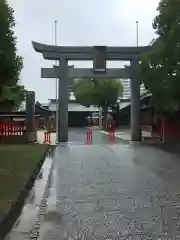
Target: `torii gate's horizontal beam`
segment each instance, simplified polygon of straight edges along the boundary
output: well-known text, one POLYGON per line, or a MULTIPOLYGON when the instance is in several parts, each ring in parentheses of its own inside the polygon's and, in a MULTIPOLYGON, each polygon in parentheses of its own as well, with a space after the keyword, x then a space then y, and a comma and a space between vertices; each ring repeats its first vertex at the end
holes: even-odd
MULTIPOLYGON (((106 73, 96 73, 92 70, 94 69, 82 68, 69 68, 69 76, 71 79, 78 78, 121 78, 126 79, 130 78, 131 74, 130 72, 130 68, 126 67, 128 68, 110 68, 106 70, 106 73)), ((57 67, 53 67, 55 68, 42 68, 41 71, 41 77, 44 78, 59 78, 60 76, 60 71, 58 74, 59 68, 57 67)))
MULTIPOLYGON (((64 59, 65 58, 69 60, 81 61, 86 60, 92 60, 94 56, 93 57, 93 53, 86 53, 88 54, 83 53, 79 52, 81 53, 69 53, 63 54, 64 59)), ((130 54, 124 53, 120 54, 116 53, 111 53, 107 58, 107 60, 116 61, 129 61, 135 57, 138 55, 136 54, 128 53, 130 54)), ((59 60, 62 56, 60 53, 52 52, 42 52, 44 59, 49 60, 59 60)), ((140 58, 140 55, 137 56, 140 58)))
MULTIPOLYGON (((32 42, 34 48, 36 52, 42 53, 45 59, 54 60, 58 60, 59 58, 63 56, 69 60, 91 60, 93 59, 94 47, 92 46, 86 47, 88 46, 57 46, 47 45, 35 42, 32 42)), ((152 50, 152 47, 148 46, 140 46, 138 47, 107 47, 106 50, 106 59, 109 60, 130 60, 135 57, 140 57, 143 53, 148 52, 152 50)))
MULTIPOLYGON (((94 46, 56 46, 43 44, 36 42, 33 41, 32 43, 35 50, 35 51, 40 53, 47 52, 52 52, 66 54, 77 54, 81 53, 88 54, 93 53, 94 46)), ((153 48, 149 46, 130 47, 125 47, 125 46, 123 47, 107 47, 107 53, 128 54, 141 54, 145 52, 149 51, 153 48)))

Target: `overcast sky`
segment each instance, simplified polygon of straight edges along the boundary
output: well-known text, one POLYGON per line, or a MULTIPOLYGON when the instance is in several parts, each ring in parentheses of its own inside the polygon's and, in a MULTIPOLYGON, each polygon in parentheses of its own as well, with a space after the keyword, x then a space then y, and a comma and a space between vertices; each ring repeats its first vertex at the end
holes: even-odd
MULTIPOLYGON (((19 53, 24 59, 24 68, 21 75, 21 83, 25 85, 28 90, 34 90, 36 93, 36 100, 46 103, 49 98, 55 98, 55 79, 40 79, 40 67, 51 67, 54 62, 44 60, 41 55, 35 52, 32 47, 31 41, 36 41, 48 44, 54 44, 54 20, 58 21, 57 35, 58 37, 58 45, 92 45, 127 46, 136 46, 136 21, 139 20, 139 45, 148 45, 154 36, 152 25, 152 21, 157 13, 156 10, 159 0, 49 0, 8 0, 14 9, 16 23, 15 33, 18 38, 18 49, 19 53)), ((111 63, 107 66, 112 67, 122 66, 123 63, 111 63)), ((89 63, 79 62, 76 66, 93 66, 89 63)))

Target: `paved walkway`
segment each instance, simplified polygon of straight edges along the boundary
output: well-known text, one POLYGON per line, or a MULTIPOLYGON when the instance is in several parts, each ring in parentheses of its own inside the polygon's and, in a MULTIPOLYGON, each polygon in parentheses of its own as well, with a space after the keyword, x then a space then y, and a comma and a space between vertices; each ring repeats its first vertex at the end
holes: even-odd
POLYGON ((41 221, 40 240, 83 239, 126 239, 130 240, 149 239, 180 239, 180 161, 178 156, 173 156, 161 150, 150 147, 138 145, 131 145, 122 143, 111 145, 106 143, 89 145, 79 144, 74 142, 60 146, 56 149, 54 161, 54 168, 48 207, 43 221, 41 221))

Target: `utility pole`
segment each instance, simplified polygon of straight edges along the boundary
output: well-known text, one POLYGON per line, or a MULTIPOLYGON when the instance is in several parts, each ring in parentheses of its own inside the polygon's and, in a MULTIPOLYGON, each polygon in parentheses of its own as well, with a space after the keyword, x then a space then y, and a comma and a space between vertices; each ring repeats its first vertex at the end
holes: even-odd
MULTIPOLYGON (((58 78, 56 78, 56 91, 55 89, 56 93, 56 143, 58 143, 58 130, 59 126, 58 125, 58 78)), ((55 26, 54 24, 55 30, 54 28, 55 32, 54 30, 55 37, 54 35, 55 39, 54 38, 55 42, 55 46, 57 46, 57 22, 55 19, 55 26)), ((58 61, 56 59, 55 64, 56 67, 58 65, 58 61)))
POLYGON ((137 47, 139 47, 139 21, 136 21, 136 37, 137 47))

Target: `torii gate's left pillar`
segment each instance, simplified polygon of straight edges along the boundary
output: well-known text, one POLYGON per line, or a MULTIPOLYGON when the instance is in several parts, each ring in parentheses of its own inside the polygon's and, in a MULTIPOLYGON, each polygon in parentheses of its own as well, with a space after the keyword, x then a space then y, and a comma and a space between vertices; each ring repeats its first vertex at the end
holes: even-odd
POLYGON ((68 142, 68 100, 69 96, 68 89, 69 78, 68 73, 68 63, 67 59, 62 57, 59 61, 59 67, 58 71, 59 75, 58 100, 58 141, 59 143, 64 142, 68 142))

